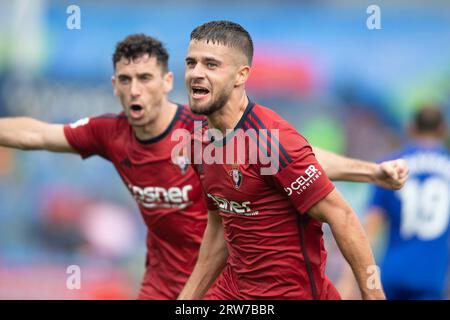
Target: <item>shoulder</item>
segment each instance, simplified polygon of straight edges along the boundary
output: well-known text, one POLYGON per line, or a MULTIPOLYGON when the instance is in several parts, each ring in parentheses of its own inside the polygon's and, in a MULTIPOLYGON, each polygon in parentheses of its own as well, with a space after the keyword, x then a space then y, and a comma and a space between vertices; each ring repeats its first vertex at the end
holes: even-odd
POLYGON ((254 106, 247 116, 245 124, 247 129, 264 130, 269 130, 272 132, 279 132, 282 136, 283 140, 292 136, 297 137, 301 135, 294 126, 278 114, 273 110, 269 108, 256 104, 254 106))
POLYGON ((128 125, 128 121, 124 113, 117 114, 115 113, 107 113, 97 116, 93 116, 80 119, 72 123, 65 125, 68 130, 89 129, 95 130, 100 129, 106 129, 117 128, 121 126, 128 125))
POLYGON ((260 135, 267 135, 272 142, 273 143, 279 144, 279 147, 282 151, 287 150, 297 149, 306 145, 309 145, 308 141, 303 137, 293 125, 269 108, 256 104, 255 104, 247 117, 246 126, 245 128, 258 130, 260 135))
POLYGON ((271 109, 258 104, 254 104, 252 108, 250 109, 246 118, 246 123, 249 127, 266 129, 270 128, 274 128, 279 127, 280 123, 287 122, 280 116, 276 112, 271 109))
POLYGON ((312 153, 312 149, 308 142, 294 127, 294 126, 284 119, 274 111, 261 105, 255 104, 247 116, 243 128, 246 130, 255 130, 255 132, 247 135, 258 137, 258 146, 261 152, 278 161, 282 170, 294 161, 300 160, 312 153))
POLYGON ((94 127, 111 131, 111 130, 114 131, 128 128, 129 126, 128 120, 126 116, 123 112, 122 112, 118 114, 112 113, 105 114, 89 118, 91 122, 94 127))
POLYGON ((126 115, 122 112, 120 113, 109 113, 96 116, 90 118, 91 120, 96 122, 98 123, 111 124, 115 124, 124 123, 124 122, 128 123, 126 115))

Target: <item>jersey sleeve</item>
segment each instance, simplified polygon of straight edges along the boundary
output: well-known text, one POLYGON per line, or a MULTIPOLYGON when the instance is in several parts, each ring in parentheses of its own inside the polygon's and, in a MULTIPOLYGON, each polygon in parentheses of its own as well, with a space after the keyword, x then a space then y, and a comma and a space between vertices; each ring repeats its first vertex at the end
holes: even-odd
MULTIPOLYGON (((313 153, 312 148, 305 138, 301 135, 287 122, 283 121, 278 125, 279 133, 279 143, 278 147, 279 153, 279 170, 274 176, 275 183, 285 191, 290 200, 299 212, 303 214, 334 190, 334 186, 329 179, 313 153)), ((277 141, 273 139, 272 143, 277 141)))
POLYGON ((98 155, 104 158, 108 159, 108 149, 106 145, 108 140, 108 136, 111 137, 111 121, 105 121, 104 115, 99 117, 85 118, 71 124, 64 125, 64 133, 70 145, 80 154, 83 159, 87 158, 93 155, 98 155))

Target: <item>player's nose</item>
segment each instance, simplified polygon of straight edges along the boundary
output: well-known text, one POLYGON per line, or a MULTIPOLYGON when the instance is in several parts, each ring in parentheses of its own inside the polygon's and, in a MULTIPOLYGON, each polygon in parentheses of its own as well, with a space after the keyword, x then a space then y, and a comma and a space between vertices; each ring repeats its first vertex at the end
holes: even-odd
POLYGON ((133 79, 131 82, 130 91, 130 93, 132 97, 136 97, 140 96, 141 92, 141 87, 138 81, 133 79))
POLYGON ((197 79, 204 78, 205 76, 205 70, 202 65, 203 64, 197 63, 194 67, 190 68, 188 72, 189 72, 189 77, 192 79, 197 79))

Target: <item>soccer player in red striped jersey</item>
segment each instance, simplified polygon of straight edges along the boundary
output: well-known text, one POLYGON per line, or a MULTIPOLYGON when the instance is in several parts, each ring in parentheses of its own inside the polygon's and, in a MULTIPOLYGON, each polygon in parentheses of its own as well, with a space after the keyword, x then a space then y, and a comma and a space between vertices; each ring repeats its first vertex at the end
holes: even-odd
POLYGON ((271 110, 250 101, 245 92, 245 84, 250 72, 253 53, 253 43, 247 31, 238 24, 227 21, 213 21, 199 26, 192 32, 186 59, 185 81, 188 90, 190 106, 194 113, 207 116, 207 124, 195 131, 191 147, 191 159, 201 180, 208 206, 208 222, 196 266, 178 299, 313 299, 340 299, 339 294, 325 274, 326 256, 322 234, 322 223, 328 223, 340 250, 351 266, 364 299, 385 299, 378 274, 368 273, 376 265, 368 240, 356 215, 334 187, 316 158, 309 143, 286 121, 271 110), (371 275, 375 286, 366 286, 371 275), (259 156, 255 161, 255 153, 259 156))
MULTIPOLYGON (((120 100, 124 112, 82 119, 73 124, 51 124, 28 118, 10 118, 0 119, 0 145, 28 150, 39 149, 61 152, 70 152, 79 154, 84 158, 94 155, 98 155, 113 163, 120 176, 137 202, 144 221, 148 229, 147 242, 147 266, 139 295, 140 299, 175 299, 180 293, 194 266, 207 220, 207 211, 203 198, 199 180, 194 171, 188 164, 185 154, 180 153, 172 157, 172 152, 177 143, 171 139, 173 133, 179 130, 193 131, 195 120, 203 120, 203 116, 194 115, 187 106, 178 105, 169 101, 168 94, 172 88, 173 76, 168 70, 168 54, 159 41, 144 35, 130 35, 118 44, 113 58, 114 74, 112 82, 115 94, 120 100)), ((404 177, 397 175, 403 163, 397 161, 387 162, 380 165, 344 158, 317 148, 318 155, 330 177, 343 180, 368 181, 391 188, 400 188, 404 183, 404 177)))

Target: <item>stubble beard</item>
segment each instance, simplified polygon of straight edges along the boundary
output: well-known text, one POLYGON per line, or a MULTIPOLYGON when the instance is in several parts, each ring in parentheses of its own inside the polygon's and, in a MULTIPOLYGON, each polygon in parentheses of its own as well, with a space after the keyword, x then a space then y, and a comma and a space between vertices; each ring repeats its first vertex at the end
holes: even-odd
MULTIPOLYGON (((200 115, 208 116, 219 110, 223 108, 230 98, 232 92, 228 92, 224 91, 218 97, 207 106, 200 109, 196 109, 191 107, 192 112, 195 114, 200 115)), ((191 106, 193 105, 192 100, 191 102, 191 106)))

